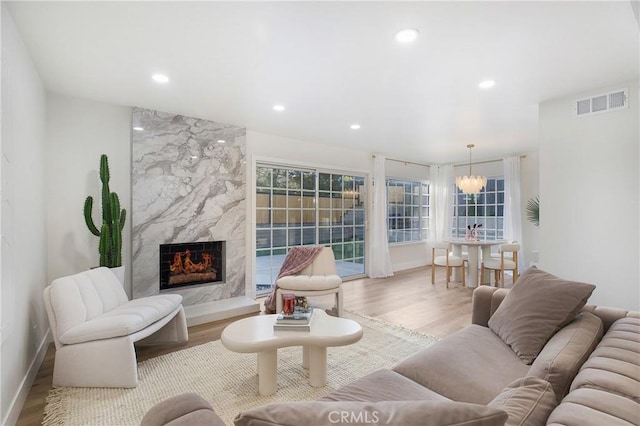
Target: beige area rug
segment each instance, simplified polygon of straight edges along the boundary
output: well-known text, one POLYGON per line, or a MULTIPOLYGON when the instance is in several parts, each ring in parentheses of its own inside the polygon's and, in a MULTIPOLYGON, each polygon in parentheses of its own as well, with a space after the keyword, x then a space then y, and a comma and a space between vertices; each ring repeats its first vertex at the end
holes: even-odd
POLYGON ((227 424, 233 424, 233 419, 239 412, 258 405, 283 401, 314 400, 377 369, 392 367, 401 360, 434 343, 436 339, 419 333, 355 314, 349 312, 346 316, 360 323, 364 331, 363 338, 356 344, 328 349, 328 365, 327 386, 313 389, 308 383, 308 372, 301 367, 302 351, 300 347, 278 349, 278 391, 272 396, 259 396, 258 391, 257 363, 255 354, 239 354, 226 350, 219 340, 168 354, 139 363, 139 385, 134 389, 85 388, 56 388, 49 393, 43 425, 138 425, 146 411, 155 404, 169 397, 186 392, 195 392, 211 403, 215 410, 227 424))

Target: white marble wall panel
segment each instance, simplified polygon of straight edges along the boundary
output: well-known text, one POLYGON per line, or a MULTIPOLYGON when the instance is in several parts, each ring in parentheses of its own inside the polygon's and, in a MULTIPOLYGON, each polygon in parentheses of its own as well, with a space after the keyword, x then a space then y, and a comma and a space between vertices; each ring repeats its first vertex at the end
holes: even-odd
POLYGON ((235 126, 134 107, 132 124, 145 130, 132 131, 132 289, 134 298, 159 294, 159 245, 197 241, 226 241, 226 278, 224 282, 177 289, 173 292, 183 295, 185 306, 245 295, 245 184, 246 129, 235 126))

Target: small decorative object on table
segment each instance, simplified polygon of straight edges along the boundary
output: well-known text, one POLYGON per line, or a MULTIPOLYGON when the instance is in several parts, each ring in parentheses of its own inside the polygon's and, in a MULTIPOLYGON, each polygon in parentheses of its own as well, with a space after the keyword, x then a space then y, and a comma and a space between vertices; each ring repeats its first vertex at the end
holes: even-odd
POLYGON ((293 294, 288 293, 282 295, 283 303, 283 313, 286 315, 291 315, 294 313, 296 301, 296 296, 293 294))
POLYGON ((313 315, 313 308, 304 312, 297 309, 290 315, 285 314, 284 312, 278 315, 274 324, 274 330, 287 331, 310 331, 311 327, 310 325, 313 315))
POLYGON ((303 296, 297 296, 296 299, 296 311, 304 312, 308 312, 311 308, 309 307, 307 298, 303 296))
POLYGON ((467 225, 467 229, 465 237, 466 240, 473 241, 478 241, 479 237, 478 232, 480 227, 482 227, 482 224, 473 224, 473 226, 469 225, 467 225))

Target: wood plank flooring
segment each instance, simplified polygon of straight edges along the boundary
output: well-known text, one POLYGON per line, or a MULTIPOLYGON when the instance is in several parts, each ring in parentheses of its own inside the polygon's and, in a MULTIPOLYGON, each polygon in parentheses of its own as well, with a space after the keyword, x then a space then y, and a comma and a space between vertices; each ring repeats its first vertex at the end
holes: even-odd
MULTIPOLYGON (((471 299, 472 289, 461 287, 460 283, 450 283, 448 290, 445 286, 443 268, 437 269, 435 286, 430 283, 430 267, 404 271, 386 279, 378 279, 364 278, 343 283, 344 302, 346 310, 370 316, 436 337, 443 337, 457 331, 471 323, 471 299)), ((52 388, 52 378, 55 349, 51 343, 16 425, 38 425, 42 423, 44 409, 48 393, 52 388)), ((241 317, 226 320, 189 327, 189 342, 183 345, 136 347, 137 359, 141 361, 185 348, 195 346, 219 339, 223 329, 231 322, 241 317)), ((311 303, 317 307, 328 308, 332 307, 334 298, 330 295, 312 299, 311 303)))

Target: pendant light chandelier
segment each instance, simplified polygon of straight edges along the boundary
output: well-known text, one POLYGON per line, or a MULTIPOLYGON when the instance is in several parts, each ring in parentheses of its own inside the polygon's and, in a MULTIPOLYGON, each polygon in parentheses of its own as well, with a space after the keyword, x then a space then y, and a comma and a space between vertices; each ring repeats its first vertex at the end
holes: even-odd
POLYGON ((471 149, 476 145, 472 144, 468 144, 466 148, 469 148, 469 176, 458 176, 456 179, 456 184, 459 189, 465 194, 476 194, 480 192, 487 182, 487 178, 484 176, 473 176, 471 170, 472 163, 471 160, 471 149))

